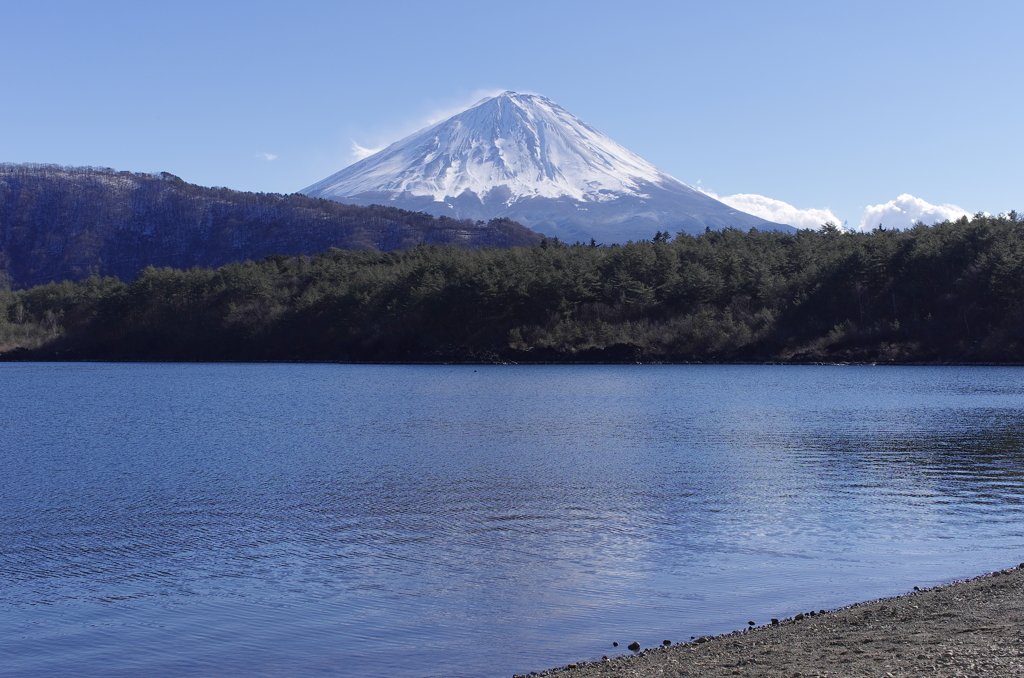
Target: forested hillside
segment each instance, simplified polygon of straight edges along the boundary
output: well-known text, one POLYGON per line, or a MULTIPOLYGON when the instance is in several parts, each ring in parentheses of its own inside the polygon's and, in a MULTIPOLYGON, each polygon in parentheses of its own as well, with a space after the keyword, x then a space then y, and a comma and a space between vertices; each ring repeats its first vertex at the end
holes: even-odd
POLYGON ((439 219, 426 214, 385 207, 358 207, 305 196, 238 192, 224 188, 202 188, 169 174, 150 175, 95 168, 68 168, 52 165, 0 164, 0 285, 17 289, 60 280, 80 280, 93 275, 131 280, 145 266, 188 268, 195 266, 213 267, 274 254, 311 254, 331 247, 388 251, 426 244, 455 244, 466 247, 529 245, 538 242, 542 236, 505 219, 488 223, 439 219))
POLYGON ((476 250, 428 246, 392 252, 331 250, 313 257, 280 256, 213 269, 146 269, 133 283, 98 278, 1 293, 0 338, 9 359, 411 361, 873 361, 1024 361, 1024 222, 1014 213, 898 231, 853 234, 831 227, 798 233, 713 231, 697 236, 658 234, 655 240, 610 247, 565 244, 547 240, 533 247, 476 250))

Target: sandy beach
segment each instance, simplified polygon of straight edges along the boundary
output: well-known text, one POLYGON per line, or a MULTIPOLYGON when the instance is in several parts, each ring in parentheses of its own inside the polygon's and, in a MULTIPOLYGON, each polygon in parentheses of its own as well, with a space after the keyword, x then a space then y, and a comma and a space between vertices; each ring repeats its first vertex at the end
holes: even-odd
POLYGON ((643 649, 631 655, 574 664, 528 675, 563 675, 575 678, 724 677, 729 676, 807 678, 933 676, 1024 676, 1024 563, 1017 567, 950 584, 830 611, 812 611, 740 632, 664 647, 643 649))

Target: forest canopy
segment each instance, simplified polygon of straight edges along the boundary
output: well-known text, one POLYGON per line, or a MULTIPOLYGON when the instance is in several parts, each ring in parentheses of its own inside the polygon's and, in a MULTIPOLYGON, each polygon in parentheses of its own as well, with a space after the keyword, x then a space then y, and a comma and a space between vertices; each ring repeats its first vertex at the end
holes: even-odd
POLYGON ((517 361, 521 362, 752 361, 1024 361, 1024 222, 1013 212, 995 217, 982 215, 903 231, 845 232, 832 226, 790 234, 726 229, 613 246, 545 241, 529 247, 467 249, 426 245, 393 252, 331 250, 312 256, 277 256, 213 268, 147 268, 131 282, 96 277, 0 293, 0 344, 8 359, 283 361, 517 361))

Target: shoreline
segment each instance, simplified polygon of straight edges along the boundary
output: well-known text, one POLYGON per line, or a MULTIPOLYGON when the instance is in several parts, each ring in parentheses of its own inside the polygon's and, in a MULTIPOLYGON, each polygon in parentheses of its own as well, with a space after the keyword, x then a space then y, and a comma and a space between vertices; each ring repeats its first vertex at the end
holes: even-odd
POLYGON ((59 352, 40 354, 20 349, 0 351, 0 363, 159 364, 243 364, 262 365, 266 364, 333 365, 464 366, 619 366, 626 365, 705 366, 840 366, 871 367, 898 366, 903 367, 1024 367, 1024 362, 1020 361, 850 361, 830 361, 738 360, 734 361, 694 360, 649 360, 645 361, 629 360, 540 360, 536 361, 516 360, 461 360, 457 359, 415 360, 224 360, 146 358, 90 357, 77 357, 73 354, 61 356, 59 352))
POLYGON ((642 649, 632 654, 593 662, 580 662, 525 675, 581 678, 726 677, 739 676, 773 678, 938 676, 1024 676, 1024 563, 1014 567, 947 584, 828 611, 813 611, 754 628, 662 647, 642 649))

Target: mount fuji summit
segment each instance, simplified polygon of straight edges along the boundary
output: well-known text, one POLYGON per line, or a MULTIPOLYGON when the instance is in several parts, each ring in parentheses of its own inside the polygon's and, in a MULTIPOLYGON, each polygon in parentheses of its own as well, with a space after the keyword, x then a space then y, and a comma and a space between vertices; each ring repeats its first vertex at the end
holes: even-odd
POLYGON ((728 206, 661 171, 545 97, 508 91, 481 101, 453 117, 415 133, 301 191, 308 196, 361 205, 380 204, 452 218, 482 220, 505 217, 565 242, 596 240, 608 244, 651 239, 657 231, 701 233, 706 227, 795 231, 792 227, 770 222, 728 206))

